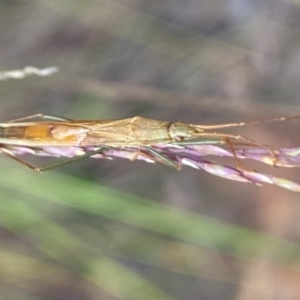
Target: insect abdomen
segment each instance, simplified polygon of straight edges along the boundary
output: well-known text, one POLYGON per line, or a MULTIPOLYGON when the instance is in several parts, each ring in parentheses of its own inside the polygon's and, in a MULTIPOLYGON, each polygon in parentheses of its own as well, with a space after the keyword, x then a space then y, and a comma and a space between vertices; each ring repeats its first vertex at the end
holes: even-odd
POLYGON ((16 125, 4 126, 0 126, 0 139, 4 139, 9 141, 18 140, 43 140, 48 139, 52 137, 51 131, 53 127, 47 124, 38 125, 34 124, 35 125, 16 125))
POLYGON ((0 127, 0 137, 5 138, 19 138, 19 139, 24 137, 26 127, 0 127))

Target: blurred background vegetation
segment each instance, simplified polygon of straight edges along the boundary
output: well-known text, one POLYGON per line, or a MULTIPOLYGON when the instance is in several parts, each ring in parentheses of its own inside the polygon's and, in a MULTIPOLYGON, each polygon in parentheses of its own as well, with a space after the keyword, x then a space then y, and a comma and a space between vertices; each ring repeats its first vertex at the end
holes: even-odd
MULTIPOLYGON (((0 206, 0 299, 132 299, 141 300, 190 299, 238 299, 300 299, 300 201, 300 195, 272 186, 261 187, 229 181, 186 167, 180 172, 162 165, 116 159, 112 161, 87 159, 39 174, 1 155, 0 206)), ((1 104, 1 121, 5 121, 39 112, 80 119, 109 119, 129 117, 136 115, 163 120, 178 120, 203 124, 232 122, 287 115, 300 114, 300 1, 260 0, 197 1, 193 0, 90 0, 82 1, 10 0, 0 2, 0 61, 2 70, 20 69, 29 64, 40 68, 57 66, 61 69, 60 73, 47 78, 31 77, 21 80, 9 80, 0 82, 1 104)), ((245 127, 234 131, 273 147, 300 146, 298 122, 245 127)), ((273 173, 299 182, 299 171, 276 169, 250 162, 247 167, 273 173)))

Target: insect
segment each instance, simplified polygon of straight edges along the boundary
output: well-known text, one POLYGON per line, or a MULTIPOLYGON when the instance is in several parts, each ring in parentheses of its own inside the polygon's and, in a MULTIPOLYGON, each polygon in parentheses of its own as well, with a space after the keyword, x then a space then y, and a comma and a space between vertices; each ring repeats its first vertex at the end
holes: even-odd
POLYGON ((272 149, 267 146, 242 136, 219 132, 215 130, 226 128, 244 126, 250 124, 256 124, 270 122, 278 122, 287 120, 298 119, 300 116, 283 117, 249 122, 244 122, 213 125, 198 125, 179 122, 172 122, 149 119, 137 116, 130 118, 115 120, 73 120, 52 115, 38 114, 25 117, 4 123, 0 123, 0 152, 30 168, 37 171, 42 171, 54 168, 61 165, 87 157, 99 154, 109 149, 121 149, 125 147, 130 147, 136 150, 132 157, 133 161, 139 154, 152 160, 164 163, 172 167, 179 168, 178 164, 168 157, 155 150, 153 146, 158 145, 165 145, 184 146, 193 144, 202 145, 219 145, 226 144, 232 152, 238 164, 238 168, 242 168, 240 161, 236 155, 234 146, 239 145, 245 145, 267 150, 273 159, 273 165, 276 166, 276 154, 272 149), (50 146, 63 149, 65 147, 77 146, 83 149, 88 149, 92 146, 92 150, 86 150, 73 157, 66 158, 57 162, 41 166, 35 166, 16 156, 12 149, 15 147, 24 147, 37 149, 50 146), (33 121, 37 119, 41 119, 41 121, 33 121))

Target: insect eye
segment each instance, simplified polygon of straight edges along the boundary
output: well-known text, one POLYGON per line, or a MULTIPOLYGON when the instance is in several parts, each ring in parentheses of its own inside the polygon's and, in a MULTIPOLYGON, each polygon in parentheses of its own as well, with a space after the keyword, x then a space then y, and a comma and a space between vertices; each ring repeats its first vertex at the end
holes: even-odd
POLYGON ((176 136, 175 138, 176 139, 174 140, 178 142, 183 141, 184 137, 182 136, 176 136))

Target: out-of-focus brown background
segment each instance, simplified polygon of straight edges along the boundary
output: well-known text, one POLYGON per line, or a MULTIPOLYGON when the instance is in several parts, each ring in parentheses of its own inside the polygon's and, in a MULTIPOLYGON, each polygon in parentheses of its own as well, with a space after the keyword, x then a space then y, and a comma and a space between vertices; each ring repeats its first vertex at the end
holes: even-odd
MULTIPOLYGON (((300 195, 274 186, 258 186, 230 181, 186 167, 180 172, 162 165, 116 159, 112 161, 86 159, 39 175, 1 155, 0 203, 0 299, 194 299, 237 299, 300 299, 300 256, 299 237, 300 195)), ((5 70, 19 69, 29 65, 42 67, 59 66, 61 73, 43 78, 33 76, 20 80, 0 81, 0 120, 4 121, 40 112, 78 119, 109 119, 129 117, 136 115, 163 120, 177 120, 202 124, 231 122, 300 114, 300 1, 266 1, 236 0, 221 1, 169 0, 150 1, 138 0, 69 1, 45 0, 27 1, 9 0, 0 3, 0 69, 5 70)), ((273 147, 300 146, 299 121, 248 127, 233 131, 273 147)), ((300 182, 298 169, 277 169, 249 162, 247 167, 300 182)))

